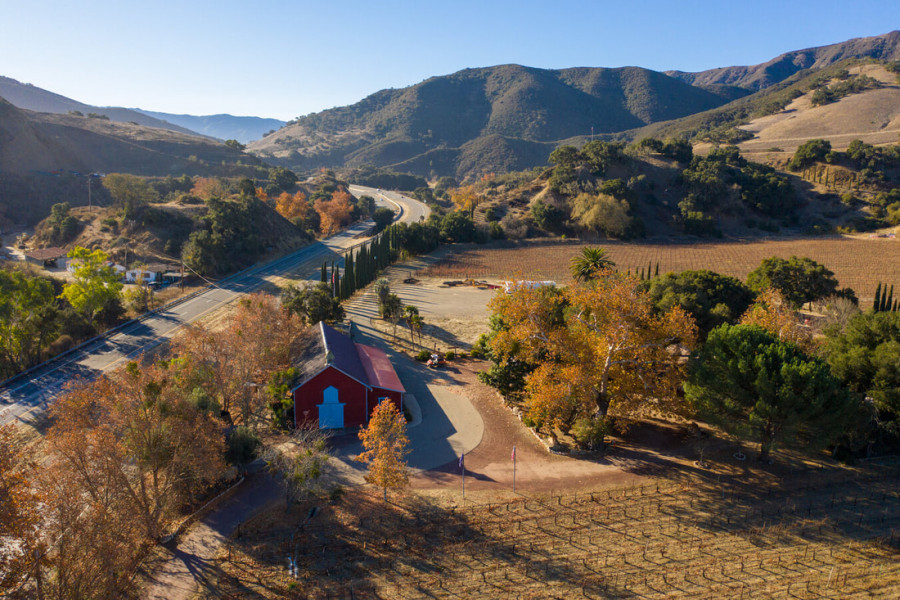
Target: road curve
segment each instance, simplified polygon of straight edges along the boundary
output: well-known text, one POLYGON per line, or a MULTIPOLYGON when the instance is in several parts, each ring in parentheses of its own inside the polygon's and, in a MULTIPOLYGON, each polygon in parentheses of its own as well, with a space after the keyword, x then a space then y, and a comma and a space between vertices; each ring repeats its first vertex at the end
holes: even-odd
MULTIPOLYGON (((267 277, 292 274, 310 278, 317 277, 322 260, 341 254, 364 240, 373 223, 366 221, 328 238, 309 245, 281 258, 257 265, 226 278, 198 293, 127 323, 104 335, 90 340, 74 350, 42 364, 0 385, 0 426, 13 421, 28 421, 42 413, 70 381, 77 378, 92 378, 160 345, 171 339, 181 327, 213 312, 242 295, 250 293, 265 285, 267 277)), ((386 206, 399 213, 395 220, 409 223, 428 217, 429 209, 420 202, 397 193, 353 185, 349 190, 356 196, 366 194, 375 198, 378 206, 386 206)))

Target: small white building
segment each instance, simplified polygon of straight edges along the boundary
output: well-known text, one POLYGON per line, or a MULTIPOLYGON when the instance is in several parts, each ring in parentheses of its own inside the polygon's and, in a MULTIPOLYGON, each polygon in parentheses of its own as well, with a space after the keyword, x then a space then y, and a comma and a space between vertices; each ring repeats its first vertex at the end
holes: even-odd
POLYGON ((542 281, 532 281, 525 280, 521 281, 504 281, 504 289, 505 293, 510 294, 516 289, 520 288, 533 289, 544 287, 555 287, 557 282, 548 280, 542 281))
POLYGON ((129 270, 125 272, 125 279, 126 283, 137 283, 139 282, 144 284, 157 282, 161 274, 157 272, 145 267, 143 268, 137 268, 129 270))

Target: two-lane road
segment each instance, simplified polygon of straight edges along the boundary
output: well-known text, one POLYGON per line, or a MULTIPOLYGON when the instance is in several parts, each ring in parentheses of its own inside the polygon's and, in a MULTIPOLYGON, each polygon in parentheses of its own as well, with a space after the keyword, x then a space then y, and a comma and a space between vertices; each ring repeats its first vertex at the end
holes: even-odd
MULTIPOLYGON (((119 365, 123 362, 170 340, 183 325, 190 323, 222 307, 241 295, 253 292, 267 283, 267 277, 291 275, 307 278, 317 276, 322 261, 340 255, 349 248, 363 241, 362 235, 373 226, 369 220, 334 236, 307 246, 289 255, 251 268, 223 280, 193 296, 117 328, 113 333, 96 338, 74 351, 44 364, 27 374, 14 379, 0 388, 0 425, 16 420, 26 420, 43 411, 71 380, 78 377, 94 377, 119 365)), ((377 204, 400 212, 398 221, 413 222, 427 216, 429 209, 422 203, 394 192, 387 192, 354 185, 349 187, 355 196, 366 194, 375 197, 377 204)))

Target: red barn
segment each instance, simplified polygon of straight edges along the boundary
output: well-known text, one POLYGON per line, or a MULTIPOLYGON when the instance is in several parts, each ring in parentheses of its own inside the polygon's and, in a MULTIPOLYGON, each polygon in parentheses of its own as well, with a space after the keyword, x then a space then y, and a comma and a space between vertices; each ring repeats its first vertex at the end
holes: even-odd
POLYGON ((320 428, 333 429, 366 425, 372 412, 379 402, 388 399, 402 412, 405 390, 385 353, 378 349, 353 342, 346 336, 321 322, 315 327, 319 330, 297 363, 301 373, 296 385, 291 391, 294 403, 294 422, 317 421, 320 428))

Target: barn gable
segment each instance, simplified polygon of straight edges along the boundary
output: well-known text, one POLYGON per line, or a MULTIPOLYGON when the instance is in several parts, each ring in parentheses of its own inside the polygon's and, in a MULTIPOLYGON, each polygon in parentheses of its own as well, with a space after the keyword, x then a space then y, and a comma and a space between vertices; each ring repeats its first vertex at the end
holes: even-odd
POLYGON ((355 343, 346 336, 323 323, 318 323, 318 330, 294 363, 299 372, 297 382, 290 391, 294 400, 294 423, 301 421, 318 421, 320 427, 331 428, 351 427, 365 425, 375 407, 380 401, 389 400, 402 410, 405 390, 385 353, 379 349, 355 343))

